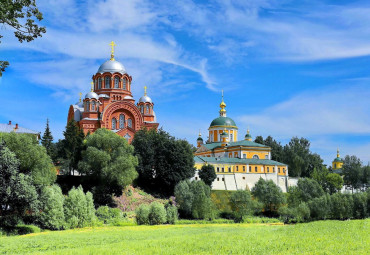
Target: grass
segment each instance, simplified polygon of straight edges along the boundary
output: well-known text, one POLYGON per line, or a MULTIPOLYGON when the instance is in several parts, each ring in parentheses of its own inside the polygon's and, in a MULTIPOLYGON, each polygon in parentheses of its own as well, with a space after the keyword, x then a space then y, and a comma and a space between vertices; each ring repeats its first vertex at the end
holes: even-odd
POLYGON ((234 224, 213 224, 142 226, 88 228, 64 231, 39 233, 13 237, 0 237, 0 254, 367 254, 370 249, 369 230, 370 219, 365 220, 337 221, 322 221, 293 225, 234 224))

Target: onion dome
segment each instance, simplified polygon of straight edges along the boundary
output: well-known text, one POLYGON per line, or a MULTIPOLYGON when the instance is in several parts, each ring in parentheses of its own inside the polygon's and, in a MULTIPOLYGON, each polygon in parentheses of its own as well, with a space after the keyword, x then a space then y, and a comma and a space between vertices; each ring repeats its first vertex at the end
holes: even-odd
POLYGON ((334 162, 343 162, 343 160, 340 156, 339 151, 339 149, 337 149, 337 156, 334 160, 334 162))
POLYGON ((217 126, 228 126, 232 127, 237 128, 236 124, 235 124, 234 120, 228 117, 221 117, 223 116, 216 118, 211 122, 210 127, 217 126))
POLYGON ((125 68, 120 62, 111 59, 105 62, 99 67, 98 72, 99 73, 103 73, 107 72, 114 73, 119 72, 117 73, 125 74, 126 72, 125 68))
POLYGON ((252 135, 251 137, 250 132, 248 128, 247 133, 245 136, 245 140, 252 140, 252 135))
POLYGON ((144 95, 139 99, 139 103, 152 103, 152 101, 150 97, 148 96, 147 95, 147 86, 144 86, 144 95))
POLYGON ((98 94, 94 93, 96 92, 91 91, 89 92, 85 95, 85 99, 94 99, 98 100, 99 98, 98 94))
POLYGON ((203 138, 201 137, 201 133, 199 131, 199 138, 198 136, 197 141, 199 141, 203 142, 203 138))

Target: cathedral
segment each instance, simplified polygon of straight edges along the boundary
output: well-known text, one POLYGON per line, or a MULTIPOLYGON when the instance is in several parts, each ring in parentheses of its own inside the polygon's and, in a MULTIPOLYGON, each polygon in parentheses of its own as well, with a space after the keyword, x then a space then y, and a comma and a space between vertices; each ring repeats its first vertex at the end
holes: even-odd
POLYGON ((296 185, 296 180, 288 178, 288 165, 272 160, 271 159, 271 148, 262 144, 256 143, 252 141, 252 137, 248 129, 243 140, 238 140, 238 128, 234 120, 226 116, 226 105, 222 96, 222 101, 220 105, 219 117, 215 118, 210 124, 208 131, 208 139, 205 143, 200 133, 197 142, 197 149, 194 155, 195 166, 197 170, 193 179, 198 180, 202 166, 206 164, 210 164, 214 166, 217 177, 212 184, 212 189, 217 190, 230 190, 251 189, 260 178, 267 180, 271 180, 281 188, 285 193, 289 186, 296 185))
POLYGON ((159 124, 156 121, 156 116, 154 110, 154 103, 148 95, 146 86, 144 87, 145 91, 143 95, 136 104, 131 92, 131 87, 132 77, 126 71, 124 66, 114 58, 114 41, 109 45, 112 47, 111 54, 111 58, 102 64, 99 68, 96 74, 92 76, 91 91, 86 94, 82 101, 80 92, 80 101, 70 106, 68 114, 68 121, 74 120, 78 123, 79 127, 83 129, 85 134, 92 133, 99 128, 104 128, 109 129, 121 136, 127 139, 130 144, 135 133, 142 128, 153 128, 157 129, 159 124))

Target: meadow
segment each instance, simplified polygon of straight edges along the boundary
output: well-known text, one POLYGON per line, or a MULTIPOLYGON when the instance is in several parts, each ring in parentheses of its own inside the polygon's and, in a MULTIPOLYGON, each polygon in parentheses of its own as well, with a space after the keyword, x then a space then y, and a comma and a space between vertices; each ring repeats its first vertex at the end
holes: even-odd
POLYGON ((0 254, 368 254, 370 247, 369 225, 370 219, 364 220, 338 221, 322 221, 293 225, 231 224, 217 224, 169 225, 149 226, 101 227, 37 233, 22 236, 0 237, 0 254))

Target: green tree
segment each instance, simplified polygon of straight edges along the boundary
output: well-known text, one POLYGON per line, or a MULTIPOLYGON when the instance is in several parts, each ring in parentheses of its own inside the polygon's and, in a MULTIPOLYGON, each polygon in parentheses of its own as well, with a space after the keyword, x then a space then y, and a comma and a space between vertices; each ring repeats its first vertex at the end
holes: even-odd
POLYGON ((136 221, 138 225, 149 225, 150 221, 149 223, 150 206, 146 204, 142 204, 136 209, 135 214, 136 212, 136 221))
POLYGON ((330 197, 331 213, 331 218, 334 219, 340 219, 338 220, 348 219, 352 218, 353 212, 353 200, 352 195, 348 194, 336 193, 330 197))
POLYGON ((271 213, 272 213, 276 212, 281 205, 285 203, 286 203, 286 199, 280 187, 275 184, 272 180, 265 181, 264 179, 260 178, 259 180, 252 189, 252 195, 256 198, 262 203, 264 204, 264 208, 266 212, 271 213))
POLYGON ((362 186, 361 183, 361 179, 362 163, 360 159, 355 156, 347 156, 349 155, 345 156, 342 169, 344 184, 352 188, 352 193, 354 189, 358 189, 362 186))
POLYGON ((80 185, 77 189, 73 188, 68 192, 68 196, 65 198, 64 205, 64 211, 66 223, 67 227, 72 228, 79 228, 81 227, 92 226, 96 220, 94 204, 92 195, 90 192, 84 193, 82 188, 80 185))
POLYGON ((83 130, 78 127, 77 123, 73 119, 67 123, 65 131, 63 133, 65 138, 61 142, 62 151, 60 153, 63 159, 63 164, 67 169, 67 173, 71 174, 78 168, 78 164, 82 157, 81 153, 84 148, 83 142, 85 138, 83 130))
POLYGON ((353 194, 353 217, 357 219, 362 219, 367 217, 368 216, 367 211, 367 194, 364 192, 359 192, 361 193, 357 193, 353 194))
POLYGON ((49 125, 49 120, 47 119, 46 127, 43 135, 41 139, 41 143, 46 149, 47 154, 49 155, 51 159, 55 158, 55 147, 53 143, 53 137, 50 130, 49 125))
POLYGON ((41 226, 46 229, 57 230, 63 229, 65 226, 64 208, 63 207, 64 201, 64 197, 61 190, 59 186, 55 185, 50 186, 46 186, 41 189, 40 200, 40 213, 38 217, 41 226))
POLYGON ((37 211, 39 203, 38 202, 38 196, 36 189, 32 183, 32 178, 29 176, 19 172, 19 162, 16 157, 15 153, 11 152, 4 144, 0 144, 0 225, 5 226, 15 226, 18 222, 25 215, 26 211, 33 212, 37 211))
POLYGON ((330 205, 331 203, 330 195, 326 194, 320 197, 317 197, 313 199, 308 202, 308 205, 310 209, 310 214, 312 219, 317 220, 324 220, 330 217, 331 207, 330 205))
POLYGON ((191 184, 191 189, 194 197, 192 205, 192 217, 196 219, 205 219, 210 220, 215 218, 215 211, 214 206, 210 197, 210 187, 207 185, 202 181, 193 181, 191 184))
POLYGON ((191 145, 186 140, 178 140, 168 134, 168 133, 161 129, 157 131, 153 129, 148 130, 144 129, 137 132, 136 133, 132 143, 135 149, 135 154, 138 158, 139 162, 137 169, 139 174, 138 181, 138 185, 143 188, 163 196, 173 195, 175 186, 181 181, 193 177, 195 172, 193 154, 191 145))
POLYGON ((192 208, 192 204, 194 199, 194 195, 191 189, 191 183, 189 180, 185 180, 180 182, 176 185, 174 194, 176 198, 176 202, 177 202, 180 214, 183 218, 190 218, 191 216, 192 208))
POLYGON ((342 189, 344 181, 342 177, 339 174, 335 173, 329 173, 326 178, 326 185, 327 191, 331 194, 338 192, 342 189))
POLYGON ((272 138, 274 137, 269 136, 264 140, 262 136, 257 136, 255 140, 256 143, 259 143, 267 146, 271 148, 271 159, 274 160, 281 162, 284 160, 284 154, 283 147, 280 142, 277 142, 277 141, 272 138))
POLYGON ((106 129, 99 129, 87 137, 85 142, 86 150, 82 152, 82 160, 79 165, 80 172, 93 178, 100 186, 104 187, 104 192, 109 196, 102 200, 101 193, 99 198, 96 192, 94 192, 96 199, 99 204, 105 204, 106 200, 113 194, 118 196, 121 195, 124 187, 132 183, 133 181, 138 175, 135 169, 138 163, 136 158, 133 154, 134 150, 133 146, 129 145, 127 141, 123 138, 111 131, 106 129))
POLYGON ((253 214, 256 207, 254 202, 257 202, 252 200, 251 192, 247 190, 239 190, 237 191, 232 193, 230 200, 231 207, 234 215, 235 219, 240 222, 244 216, 252 215, 253 214))
POLYGON ((206 164, 205 166, 204 164, 199 172, 199 176, 202 181, 209 186, 212 187, 212 184, 213 182, 217 177, 214 166, 209 164, 206 164))
POLYGON ((324 191, 318 182, 313 179, 307 178, 300 178, 298 181, 297 186, 299 191, 300 199, 301 201, 306 202, 307 202, 315 198, 323 196, 325 193, 324 191))
POLYGON ((166 218, 166 214, 167 214, 163 204, 157 202, 153 202, 150 206, 149 217, 149 221, 150 225, 157 225, 166 223, 167 219, 166 218))
POLYGON ((366 190, 370 185, 370 165, 366 165, 368 166, 363 166, 362 168, 360 180, 361 184, 363 190, 366 191, 366 190))
MULTIPOLYGON (((13 29, 15 37, 22 43, 24 41, 29 42, 33 40, 38 37, 41 37, 46 31, 45 27, 41 27, 35 23, 36 20, 40 21, 43 19, 42 14, 37 8, 35 0, 2 0, 0 8, 0 23, 4 28, 9 27, 13 29)), ((7 61, 0 61, 0 78, 2 75, 2 73, 9 64, 7 61)), ((0 35, 0 39, 4 36, 0 35)))
POLYGON ((33 135, 25 134, 19 134, 13 132, 9 133, 0 133, 0 140, 5 141, 7 147, 13 152, 14 152, 20 163, 20 172, 26 174, 30 174, 32 177, 33 183, 37 185, 49 185, 55 182, 56 178, 56 170, 49 156, 46 152, 45 147, 41 146, 33 135))

